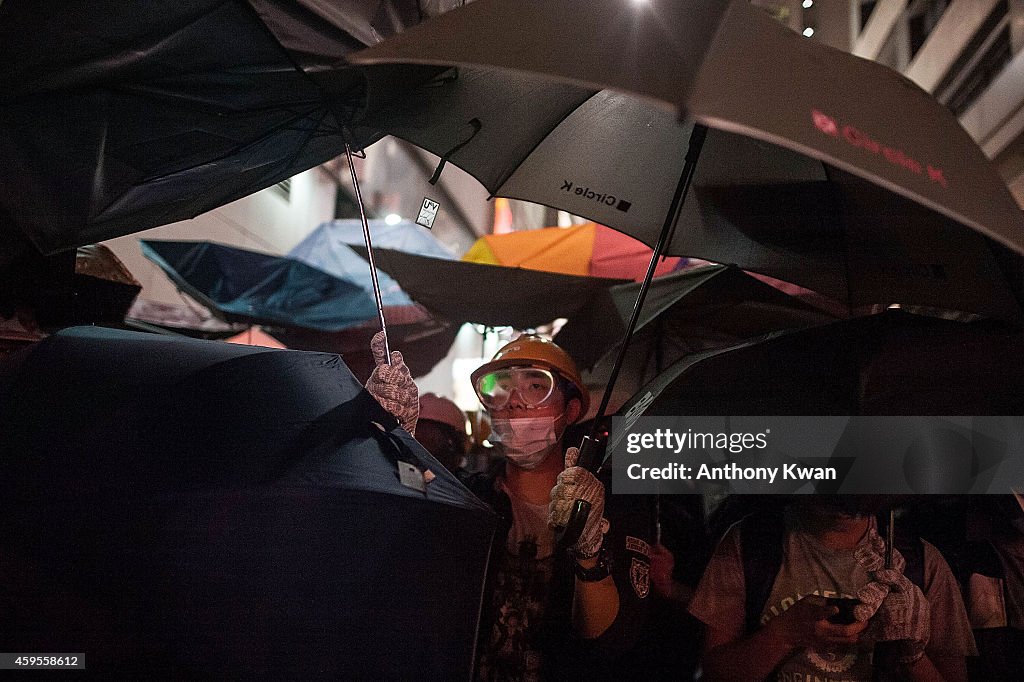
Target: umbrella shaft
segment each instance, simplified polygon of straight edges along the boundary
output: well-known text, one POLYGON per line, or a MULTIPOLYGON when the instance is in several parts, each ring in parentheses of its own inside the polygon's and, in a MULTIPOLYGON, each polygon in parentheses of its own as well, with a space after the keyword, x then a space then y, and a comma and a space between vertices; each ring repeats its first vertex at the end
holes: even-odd
POLYGON ((358 206, 370 270, 373 293, 377 308, 381 329, 384 333, 385 356, 388 364, 391 365, 391 358, 387 335, 386 323, 383 310, 383 306, 374 259, 368 222, 365 213, 357 176, 352 156, 350 145, 346 142, 345 149, 351 176, 356 202, 358 206))
MULTIPOLYGON (((594 421, 591 437, 596 437, 598 429, 608 407, 609 401, 627 352, 629 341, 635 330, 645 299, 656 269, 658 260, 666 250, 681 208, 686 197, 707 131, 705 126, 695 124, 691 133, 686 159, 659 238, 640 289, 625 333, 594 421)), ((591 463, 582 463, 582 467, 591 463)))
POLYGON ((888 523, 886 531, 886 539, 884 557, 884 566, 887 570, 893 568, 893 552, 895 536, 895 509, 891 508, 889 511, 888 523))

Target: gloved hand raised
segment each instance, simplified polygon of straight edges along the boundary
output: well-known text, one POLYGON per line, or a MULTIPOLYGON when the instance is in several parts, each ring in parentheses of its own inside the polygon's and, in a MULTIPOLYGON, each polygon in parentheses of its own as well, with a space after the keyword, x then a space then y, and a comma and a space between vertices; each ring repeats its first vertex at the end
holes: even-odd
MULTIPOLYGON (((859 621, 865 621, 869 619, 875 614, 882 602, 889 593, 889 585, 875 580, 873 575, 884 568, 885 543, 875 528, 871 528, 866 542, 857 547, 854 554, 857 561, 868 573, 873 579, 858 592, 857 597, 861 603, 854 608, 854 616, 859 621)), ((893 547, 893 570, 900 572, 904 570, 905 560, 897 550, 893 547)))
POLYGON ((591 471, 575 465, 580 454, 578 448, 570 447, 565 453, 565 469, 558 475, 556 483, 551 492, 548 523, 552 527, 563 527, 568 523, 574 503, 579 499, 589 502, 592 506, 587 521, 579 539, 573 549, 577 558, 590 558, 597 555, 601 547, 603 539, 609 528, 609 523, 603 516, 605 497, 604 487, 591 471))
POLYGON ((387 364, 384 331, 379 331, 371 341, 371 349, 376 366, 366 383, 365 388, 377 401, 382 406, 398 420, 400 425, 411 434, 414 434, 419 413, 419 404, 418 389, 408 368, 405 364, 401 352, 391 351, 391 365, 387 364))
POLYGON ((860 621, 871 619, 870 636, 877 641, 900 641, 899 662, 912 663, 922 656, 930 637, 930 605, 921 590, 904 575, 905 561, 897 549, 893 548, 893 568, 884 568, 884 542, 873 528, 868 544, 858 549, 855 555, 858 561, 868 572, 872 579, 857 595, 862 603, 854 609, 855 617, 860 621))

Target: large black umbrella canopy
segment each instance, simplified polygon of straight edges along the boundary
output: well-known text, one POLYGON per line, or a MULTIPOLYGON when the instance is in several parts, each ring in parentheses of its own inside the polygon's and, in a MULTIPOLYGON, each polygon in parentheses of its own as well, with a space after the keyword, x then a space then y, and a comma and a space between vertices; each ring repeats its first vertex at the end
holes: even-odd
MULTIPOLYGON (((958 221, 1024 253, 1024 217, 998 174, 956 119, 927 93, 887 67, 805 40, 744 0, 656 0, 640 4, 613 0, 569 2, 477 0, 350 58, 361 63, 399 62, 490 67, 529 73, 598 89, 607 88, 634 93, 707 126, 774 143, 853 174, 958 221), (564 26, 573 26, 578 40, 566 39, 564 26)), ((582 173, 571 184, 584 190, 576 204, 589 207, 584 212, 553 204, 612 227, 623 195, 601 207, 614 186, 597 182, 603 178, 582 173)), ((667 210, 660 208, 654 225, 634 226, 651 244, 667 210)), ((661 175, 652 171, 644 175, 657 180, 661 175)), ((682 157, 683 144, 672 149, 682 157)))
POLYGON ((332 4, 270 0, 196 0, 148 2, 128 10, 122 2, 8 0, 0 5, 0 152, 8 174, 0 190, 0 213, 43 254, 90 243, 189 218, 279 182, 343 153, 347 137, 357 146, 376 139, 377 133, 357 125, 356 114, 397 81, 398 72, 390 72, 388 83, 367 85, 361 75, 339 66, 344 56, 423 18, 418 2, 349 0, 332 4))
MULTIPOLYGON (((412 299, 440 317, 457 322, 470 322, 491 326, 509 326, 526 329, 548 324, 558 318, 567 318, 575 314, 597 292, 612 286, 624 284, 626 280, 568 275, 564 274, 435 258, 392 250, 374 248, 374 264, 394 278, 412 299)), ((365 254, 365 249, 355 248, 365 254)))
MULTIPOLYGON (((710 265, 692 268, 660 277, 653 280, 637 325, 637 331, 630 343, 630 356, 643 358, 655 366, 656 374, 682 356, 712 347, 733 345, 739 341, 777 330, 799 328, 833 321, 835 316, 775 288, 732 266, 710 265)), ((630 283, 599 290, 561 329, 555 339, 581 366, 590 368, 610 360, 608 356, 622 341, 640 284, 630 283)))
POLYGON ((647 416, 704 415, 930 415, 1017 414, 1024 405, 1024 371, 1015 359, 1024 349, 1024 339, 1019 330, 1000 323, 987 321, 965 322, 918 315, 895 309, 876 315, 854 318, 799 330, 780 331, 730 347, 705 351, 682 358, 637 393, 636 397, 622 408, 623 414, 641 400, 651 403, 642 412, 647 416))
MULTIPOLYGON (((954 309, 1006 320, 1019 320, 1021 310, 984 236, 900 194, 798 152, 747 136, 714 129, 708 132, 687 199, 666 253, 698 257, 761 273, 817 291, 852 309, 866 305, 899 303, 954 309)), ((606 90, 597 92, 566 84, 546 82, 534 76, 460 67, 454 77, 441 78, 395 106, 370 113, 367 122, 434 152, 467 170, 494 194, 536 201, 586 216, 654 245, 667 215, 692 126, 635 97, 606 90)))
POLYGON ((224 677, 400 679, 469 677, 480 597, 493 527, 492 513, 423 449, 365 392, 336 355, 260 348, 95 328, 71 328, 52 336, 0 366, 0 448, 5 454, 0 502, 5 564, 0 621, 8 644, 22 651, 85 651, 88 669, 97 677, 224 677), (428 468, 437 478, 425 485, 421 473, 428 468))

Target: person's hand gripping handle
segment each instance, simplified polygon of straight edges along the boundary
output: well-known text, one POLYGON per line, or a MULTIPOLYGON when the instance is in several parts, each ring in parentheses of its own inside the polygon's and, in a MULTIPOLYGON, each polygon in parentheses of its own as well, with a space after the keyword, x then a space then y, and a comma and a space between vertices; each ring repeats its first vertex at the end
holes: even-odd
MULTIPOLYGON (((581 497, 574 497, 567 505, 563 505, 557 518, 551 518, 551 524, 562 529, 556 536, 556 550, 561 551, 576 547, 587 529, 594 501, 581 497)), ((560 480, 570 468, 580 469, 593 476, 590 472, 599 449, 599 444, 594 437, 585 436, 579 448, 570 448, 566 454, 566 471, 559 475, 560 480)), ((607 522, 603 517, 604 491, 601 485, 601 508, 598 512, 597 518, 607 526, 607 522)), ((595 524, 591 523, 589 528, 593 529, 595 524)))

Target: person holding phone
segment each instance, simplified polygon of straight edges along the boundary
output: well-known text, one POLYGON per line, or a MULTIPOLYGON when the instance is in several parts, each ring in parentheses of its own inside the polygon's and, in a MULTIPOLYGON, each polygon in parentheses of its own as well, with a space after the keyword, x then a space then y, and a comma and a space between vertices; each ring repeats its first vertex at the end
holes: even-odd
POLYGON ((892 567, 884 565, 885 544, 879 536, 875 516, 879 499, 865 496, 799 495, 780 517, 749 517, 731 527, 719 544, 690 603, 690 612, 707 626, 703 669, 710 680, 817 680, 870 682, 880 671, 911 680, 966 680, 965 657, 977 653, 956 579, 937 549, 917 539, 904 556, 894 549, 892 567), (896 654, 885 671, 875 669, 878 642, 893 642, 896 654))

